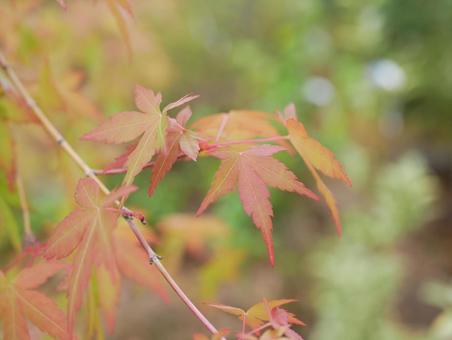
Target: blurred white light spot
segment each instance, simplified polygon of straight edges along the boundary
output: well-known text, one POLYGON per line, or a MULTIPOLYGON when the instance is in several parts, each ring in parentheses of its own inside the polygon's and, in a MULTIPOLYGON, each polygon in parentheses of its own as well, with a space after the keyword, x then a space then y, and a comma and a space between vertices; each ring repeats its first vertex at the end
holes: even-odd
POLYGON ((386 59, 382 59, 375 62, 370 66, 370 76, 375 85, 385 90, 390 91, 394 91, 399 89, 403 87, 405 83, 406 79, 405 72, 398 64, 391 60, 386 59))
POLYGON ((305 83, 302 88, 302 92, 306 100, 318 106, 324 106, 331 102, 334 96, 335 92, 334 86, 332 84, 328 79, 321 77, 313 77, 308 79, 305 83))

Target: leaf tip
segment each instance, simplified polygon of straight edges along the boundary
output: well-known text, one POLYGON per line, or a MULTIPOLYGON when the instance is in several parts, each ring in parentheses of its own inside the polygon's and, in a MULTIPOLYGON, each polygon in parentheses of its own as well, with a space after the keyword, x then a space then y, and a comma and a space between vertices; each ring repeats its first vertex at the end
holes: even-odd
POLYGON ((346 175, 344 171, 343 177, 343 181, 350 187, 352 187, 352 183, 351 179, 347 176, 347 173, 346 175))
POLYGON ((341 238, 343 234, 342 226, 340 222, 341 221, 335 221, 336 227, 336 231, 339 238, 341 238))
POLYGON ((264 241, 266 245, 268 255, 270 264, 273 269, 275 265, 275 263, 274 248, 272 239, 271 234, 265 233, 263 233, 264 241))

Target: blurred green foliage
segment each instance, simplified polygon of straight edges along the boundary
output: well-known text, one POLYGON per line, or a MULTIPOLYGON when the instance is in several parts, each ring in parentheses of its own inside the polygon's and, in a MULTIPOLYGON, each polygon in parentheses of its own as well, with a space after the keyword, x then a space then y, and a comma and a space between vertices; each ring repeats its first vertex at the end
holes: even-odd
POLYGON ((404 272, 403 260, 395 246, 396 242, 407 233, 422 226, 432 206, 434 195, 434 184, 426 172, 426 166, 420 157, 414 154, 408 154, 393 164, 388 164, 379 171, 377 176, 371 179, 373 189, 368 197, 354 209, 346 212, 345 221, 348 230, 341 241, 329 239, 319 243, 312 255, 311 269, 316 280, 314 303, 320 315, 311 339, 416 339, 415 334, 404 329, 393 317, 396 312, 391 305, 391 301, 397 299, 397 293, 403 287, 402 283, 404 272))

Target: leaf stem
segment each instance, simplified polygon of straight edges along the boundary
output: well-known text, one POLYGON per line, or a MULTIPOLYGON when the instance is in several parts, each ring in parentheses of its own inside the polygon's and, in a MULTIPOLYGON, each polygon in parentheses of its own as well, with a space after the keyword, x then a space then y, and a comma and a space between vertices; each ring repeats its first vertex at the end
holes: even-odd
MULTIPOLYGON (((250 144, 275 141, 286 140, 290 137, 287 136, 273 136, 273 137, 253 139, 237 140, 231 141, 227 141, 223 143, 212 143, 210 144, 206 143, 201 145, 201 150, 208 152, 214 150, 218 148, 225 147, 230 145, 245 144, 250 144)), ((92 170, 94 175, 107 175, 122 174, 127 172, 127 168, 123 167, 118 168, 114 168, 105 170, 103 169, 98 169, 92 170)), ((142 168, 148 168, 154 166, 154 161, 150 161, 142 168)), ((183 159, 187 156, 183 155, 178 159, 183 159)))
MULTIPOLYGON (((76 164, 81 168, 85 175, 93 179, 99 186, 102 191, 106 194, 111 192, 96 175, 94 172, 66 140, 63 136, 47 117, 31 96, 19 78, 14 70, 9 64, 0 50, 0 67, 4 72, 25 102, 46 130, 51 136, 63 149, 76 164)), ((209 331, 213 334, 217 334, 218 330, 214 326, 191 301, 183 291, 177 284, 161 262, 159 258, 148 243, 136 225, 134 221, 129 218, 125 218, 136 237, 148 255, 150 260, 157 268, 168 283, 178 296, 187 306, 190 310, 209 331)), ((130 213, 129 209, 122 207, 123 211, 130 213)), ((223 336, 221 340, 226 340, 223 336)))
MULTIPOLYGON (((96 175, 107 175, 122 174, 127 172, 127 168, 123 167, 119 167, 121 168, 102 169, 93 169, 93 173, 96 175)), ((153 161, 151 161, 149 162, 142 167, 144 168, 148 168, 153 166, 155 162, 153 161)))

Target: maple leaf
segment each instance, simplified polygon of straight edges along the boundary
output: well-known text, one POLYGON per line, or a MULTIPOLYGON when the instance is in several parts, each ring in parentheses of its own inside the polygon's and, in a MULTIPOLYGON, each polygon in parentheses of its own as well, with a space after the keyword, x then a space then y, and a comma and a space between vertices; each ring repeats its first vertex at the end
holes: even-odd
POLYGON ((161 110, 160 108, 162 97, 160 93, 154 93, 153 91, 140 86, 135 86, 135 102, 140 112, 136 111, 122 112, 116 114, 96 128, 82 137, 82 139, 108 143, 113 143, 118 144, 133 141, 140 138, 135 147, 128 155, 125 164, 127 171, 123 184, 127 185, 132 183, 134 178, 152 158, 156 152, 165 147, 166 132, 168 124, 168 119, 167 115, 168 111, 177 107, 183 105, 196 98, 196 95, 189 95, 182 98, 175 102, 169 104, 161 110))
MULTIPOLYGON (((65 112, 63 124, 73 126, 75 120, 79 121, 81 116, 86 116, 92 119, 100 120, 101 115, 92 102, 78 91, 82 84, 84 75, 81 71, 70 70, 64 73, 56 75, 52 66, 47 57, 43 62, 36 82, 33 87, 33 93, 34 97, 40 106, 45 110, 51 112, 56 112, 61 111, 65 112)), ((55 119, 62 118, 59 114, 55 119)))
POLYGON ((296 177, 283 163, 271 157, 273 154, 285 150, 281 147, 273 145, 260 145, 246 149, 235 147, 213 151, 212 155, 222 160, 219 168, 215 175, 209 191, 198 209, 197 215, 201 214, 210 204, 222 196, 234 190, 237 185, 242 204, 246 213, 251 217, 254 223, 261 232, 267 247, 270 263, 274 266, 274 256, 272 236, 272 222, 273 210, 269 200, 270 194, 267 185, 282 190, 291 191, 317 200, 317 196, 304 186, 296 177))
MULTIPOLYGON (((218 304, 209 304, 209 306, 216 308, 225 312, 232 315, 237 316, 241 320, 247 325, 253 329, 255 329, 267 322, 273 317, 269 312, 280 306, 290 303, 294 302, 297 300, 289 299, 280 299, 278 300, 264 301, 256 304, 251 307, 246 311, 240 308, 226 305, 218 304)), ((287 317, 288 323, 296 324, 301 325, 305 324, 293 316, 294 315, 288 312, 287 317)))
POLYGON ((301 336, 290 328, 291 324, 295 324, 303 326, 306 325, 302 321, 298 319, 291 313, 281 308, 271 308, 268 306, 267 308, 268 310, 270 322, 274 330, 280 333, 280 335, 285 335, 288 339, 293 340, 304 340, 301 336))
POLYGON ((96 182, 90 178, 80 179, 77 187, 75 197, 77 208, 67 216, 63 221, 59 223, 55 231, 50 237, 44 255, 48 260, 53 258, 60 259, 66 257, 75 252, 72 269, 69 275, 68 288, 68 322, 69 332, 73 330, 76 312, 80 307, 94 267, 104 266, 109 273, 112 281, 118 280, 118 272, 112 234, 121 211, 114 207, 115 200, 126 196, 137 189, 133 186, 122 187, 106 196, 100 190, 96 182))
POLYGON ((302 123, 296 119, 295 108, 291 103, 285 110, 283 116, 286 120, 285 123, 289 133, 289 139, 308 167, 314 178, 318 189, 323 196, 330 211, 339 236, 342 232, 342 228, 336 202, 331 192, 322 180, 317 171, 318 170, 326 175, 340 180, 351 186, 351 182, 340 163, 336 159, 334 155, 330 150, 323 146, 316 140, 309 136, 302 123))
POLYGON ((211 140, 220 141, 234 139, 246 139, 258 137, 270 137, 277 136, 278 132, 270 122, 272 117, 271 115, 265 112, 246 110, 233 110, 228 113, 222 113, 210 115, 200 119, 191 125, 191 128, 211 140))
POLYGON ((0 270, 0 315, 3 321, 3 335, 5 340, 26 340, 30 339, 27 323, 27 319, 44 332, 54 337, 61 339, 70 339, 71 336, 67 326, 66 317, 63 311, 59 309, 55 302, 47 296, 35 290, 57 272, 65 266, 55 262, 43 262, 25 268, 18 272, 14 268, 4 273, 0 270))
POLYGON ((129 33, 126 21, 126 14, 133 16, 132 9, 128 0, 105 0, 118 26, 121 35, 126 45, 129 56, 133 55, 132 54, 132 49, 130 40, 129 33))

